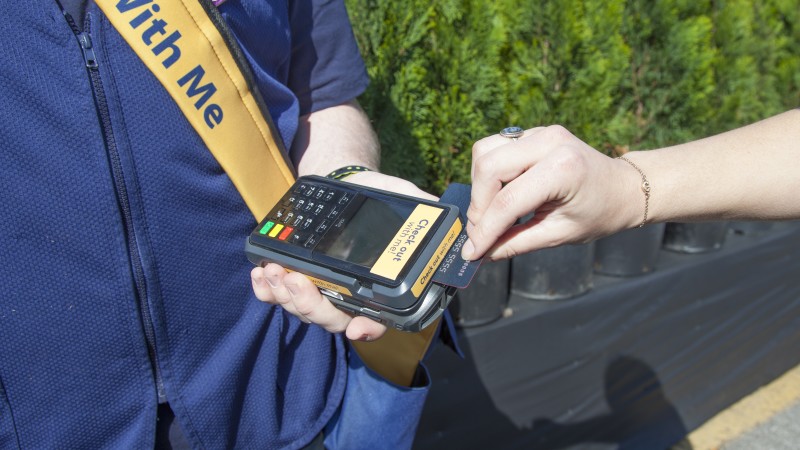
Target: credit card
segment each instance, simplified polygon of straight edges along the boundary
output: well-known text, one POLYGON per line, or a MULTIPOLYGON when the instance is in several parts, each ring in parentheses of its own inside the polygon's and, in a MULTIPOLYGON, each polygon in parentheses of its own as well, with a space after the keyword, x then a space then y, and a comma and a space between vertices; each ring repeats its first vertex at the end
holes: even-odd
POLYGON ((480 266, 482 259, 471 261, 465 261, 461 256, 461 250, 467 239, 466 228, 466 213, 469 206, 471 195, 471 186, 458 183, 451 183, 438 201, 458 206, 460 214, 460 218, 464 227, 447 254, 431 281, 442 285, 451 286, 461 289, 467 287, 480 266))

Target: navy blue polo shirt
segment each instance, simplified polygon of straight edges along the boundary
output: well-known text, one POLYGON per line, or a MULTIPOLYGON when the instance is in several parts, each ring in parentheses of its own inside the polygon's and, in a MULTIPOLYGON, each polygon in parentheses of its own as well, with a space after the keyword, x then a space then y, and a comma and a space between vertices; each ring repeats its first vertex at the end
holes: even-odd
MULTIPOLYGON (((369 82, 365 68, 351 31, 346 9, 340 1, 303 0, 303 1, 248 3, 229 1, 222 3, 219 9, 242 48, 257 78, 261 92, 288 148, 290 148, 296 128, 295 117, 342 103, 361 94, 369 82), (264 17, 271 17, 270 23, 263 23, 264 17)), ((80 25, 84 22, 87 0, 60 0, 63 7, 80 25)))
POLYGON ((259 83, 259 89, 269 108, 287 148, 290 148, 297 126, 297 117, 353 99, 362 93, 368 84, 368 76, 351 30, 344 4, 340 1, 317 0, 245 2, 229 0, 221 5, 219 9, 243 50, 259 83))
MULTIPOLYGON (((69 24, 56 0, 29 0, 4 4, 3 13, 14 20, 0 20, 0 39, 8 44, 0 55, 0 186, 3 216, 0 222, 0 416, 0 448, 153 448, 160 378, 166 398, 192 446, 210 448, 297 448, 309 443, 339 409, 346 380, 344 338, 303 323, 281 309, 257 301, 249 285, 250 264, 243 253, 243 242, 256 223, 230 180, 167 93, 93 3, 86 4, 85 19, 69 24), (97 66, 88 70, 76 33, 90 33, 97 66)), ((298 116, 349 100, 361 93, 368 82, 341 1, 229 0, 219 8, 253 69, 259 89, 288 148, 296 131, 298 116)))

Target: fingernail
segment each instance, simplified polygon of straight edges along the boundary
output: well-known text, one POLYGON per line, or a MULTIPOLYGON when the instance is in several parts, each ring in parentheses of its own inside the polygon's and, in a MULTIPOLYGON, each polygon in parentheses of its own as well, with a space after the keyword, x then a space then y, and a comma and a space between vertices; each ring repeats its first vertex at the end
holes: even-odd
POLYGON ((274 275, 270 276, 267 276, 266 279, 267 282, 271 288, 276 288, 277 286, 277 279, 278 277, 274 275))
POLYGON ((289 292, 292 298, 296 297, 297 295, 297 287, 296 285, 288 284, 284 286, 286 287, 286 288, 289 292))
POLYGON ((470 239, 468 239, 463 246, 461 254, 463 259, 469 261, 472 256, 474 252, 474 246, 470 239))
POLYGON ((265 284, 265 280, 263 277, 257 276, 255 277, 253 277, 253 282, 254 281, 256 285, 262 286, 265 284))
POLYGON ((362 334, 362 336, 360 336, 358 340, 361 341, 365 342, 369 342, 371 339, 370 335, 366 334, 362 334))

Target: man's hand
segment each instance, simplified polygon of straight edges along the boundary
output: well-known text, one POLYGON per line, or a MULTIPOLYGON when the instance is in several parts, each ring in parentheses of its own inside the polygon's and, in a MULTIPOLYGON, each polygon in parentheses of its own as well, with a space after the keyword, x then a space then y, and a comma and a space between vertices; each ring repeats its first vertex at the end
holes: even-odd
MULTIPOLYGON (((268 264, 264 267, 255 267, 251 273, 252 284, 256 297, 265 302, 282 307, 288 312, 306 323, 314 323, 333 333, 344 332, 349 339, 370 341, 380 338, 387 331, 385 326, 366 317, 354 317, 335 307, 306 276, 296 272, 289 273, 278 264, 268 264)), ((344 181, 357 184, 427 199, 435 200, 437 198, 422 191, 408 181, 376 172, 362 172, 347 177, 344 181)))

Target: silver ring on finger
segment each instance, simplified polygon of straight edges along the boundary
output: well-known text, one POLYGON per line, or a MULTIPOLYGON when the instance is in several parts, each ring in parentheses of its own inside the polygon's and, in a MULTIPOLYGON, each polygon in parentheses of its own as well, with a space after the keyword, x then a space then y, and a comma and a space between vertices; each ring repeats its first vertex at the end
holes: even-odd
POLYGON ((516 126, 511 126, 504 128, 500 131, 499 135, 503 137, 511 139, 515 141, 524 135, 524 129, 520 127, 516 126))

